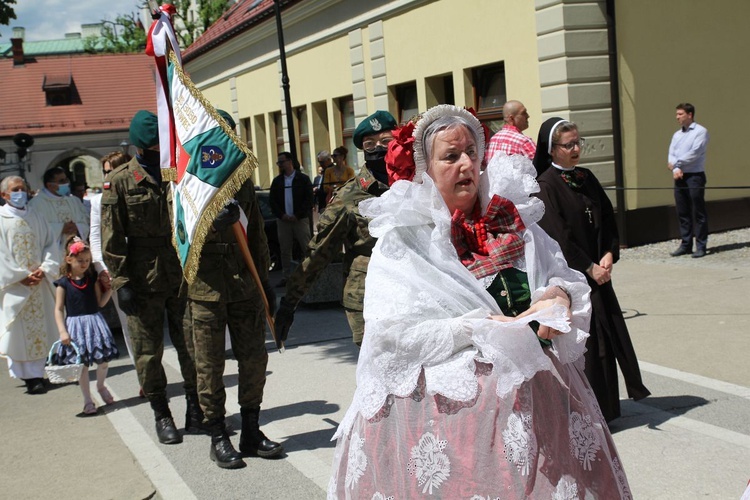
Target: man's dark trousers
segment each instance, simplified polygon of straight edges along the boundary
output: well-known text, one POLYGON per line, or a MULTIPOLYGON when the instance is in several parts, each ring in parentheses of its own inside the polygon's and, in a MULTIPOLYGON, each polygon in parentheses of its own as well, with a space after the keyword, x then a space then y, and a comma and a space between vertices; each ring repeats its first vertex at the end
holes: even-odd
POLYGON ((704 197, 706 181, 706 176, 704 172, 697 173, 684 173, 682 179, 675 180, 674 192, 682 242, 680 247, 692 251, 694 235, 696 242, 696 250, 706 251, 708 232, 707 214, 704 197))

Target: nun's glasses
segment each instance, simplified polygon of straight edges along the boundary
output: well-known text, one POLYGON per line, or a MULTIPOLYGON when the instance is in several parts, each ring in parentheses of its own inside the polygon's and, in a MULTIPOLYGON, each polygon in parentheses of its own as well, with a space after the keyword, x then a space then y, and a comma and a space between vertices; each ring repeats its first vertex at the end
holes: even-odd
POLYGON ((580 138, 580 139, 576 141, 572 141, 564 144, 557 143, 553 143, 553 145, 562 147, 563 148, 568 151, 572 151, 577 145, 581 150, 585 145, 585 138, 580 138))

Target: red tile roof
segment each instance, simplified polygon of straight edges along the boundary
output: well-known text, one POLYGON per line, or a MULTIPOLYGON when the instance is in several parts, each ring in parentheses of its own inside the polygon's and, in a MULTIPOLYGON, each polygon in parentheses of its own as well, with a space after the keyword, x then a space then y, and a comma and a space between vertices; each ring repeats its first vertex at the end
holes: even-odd
POLYGON ((69 56, 39 57, 14 68, 12 59, 0 60, 0 93, 4 98, 0 110, 0 137, 10 137, 21 132, 36 136, 85 133, 126 130, 135 112, 140 109, 156 110, 154 64, 152 58, 144 54, 115 54, 99 55, 78 54, 69 56), (43 88, 46 77, 48 86, 53 82, 57 85, 71 78, 81 104, 48 106, 43 88))
MULTIPOLYGON (((183 62, 185 63, 221 44, 235 36, 249 29, 254 25, 274 18, 273 0, 240 0, 231 7, 195 41, 192 45, 182 52, 183 62)), ((280 7, 282 11, 287 7, 295 4, 299 0, 280 0, 280 7)))

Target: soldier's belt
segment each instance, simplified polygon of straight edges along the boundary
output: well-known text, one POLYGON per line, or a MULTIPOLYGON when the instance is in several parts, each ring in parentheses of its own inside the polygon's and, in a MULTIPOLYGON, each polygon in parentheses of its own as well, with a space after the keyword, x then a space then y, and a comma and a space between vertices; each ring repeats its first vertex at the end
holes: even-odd
POLYGON ((237 243, 214 243, 205 243, 202 249, 201 253, 206 254, 234 254, 237 243))
POLYGON ((127 241, 129 246, 138 247, 162 247, 171 245, 171 237, 167 236, 162 236, 160 237, 128 237, 127 241))

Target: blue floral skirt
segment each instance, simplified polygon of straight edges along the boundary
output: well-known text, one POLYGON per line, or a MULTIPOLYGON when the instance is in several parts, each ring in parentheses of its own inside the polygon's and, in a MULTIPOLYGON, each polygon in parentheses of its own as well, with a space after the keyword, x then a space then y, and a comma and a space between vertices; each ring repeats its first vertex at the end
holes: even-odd
MULTIPOLYGON (((70 317, 66 318, 66 325, 71 339, 78 346, 81 356, 82 363, 88 366, 108 362, 119 357, 119 352, 112 334, 103 316, 98 312, 93 314, 70 317)), ((76 352, 72 346, 67 346, 60 344, 57 353, 57 365, 76 364, 76 352)))

